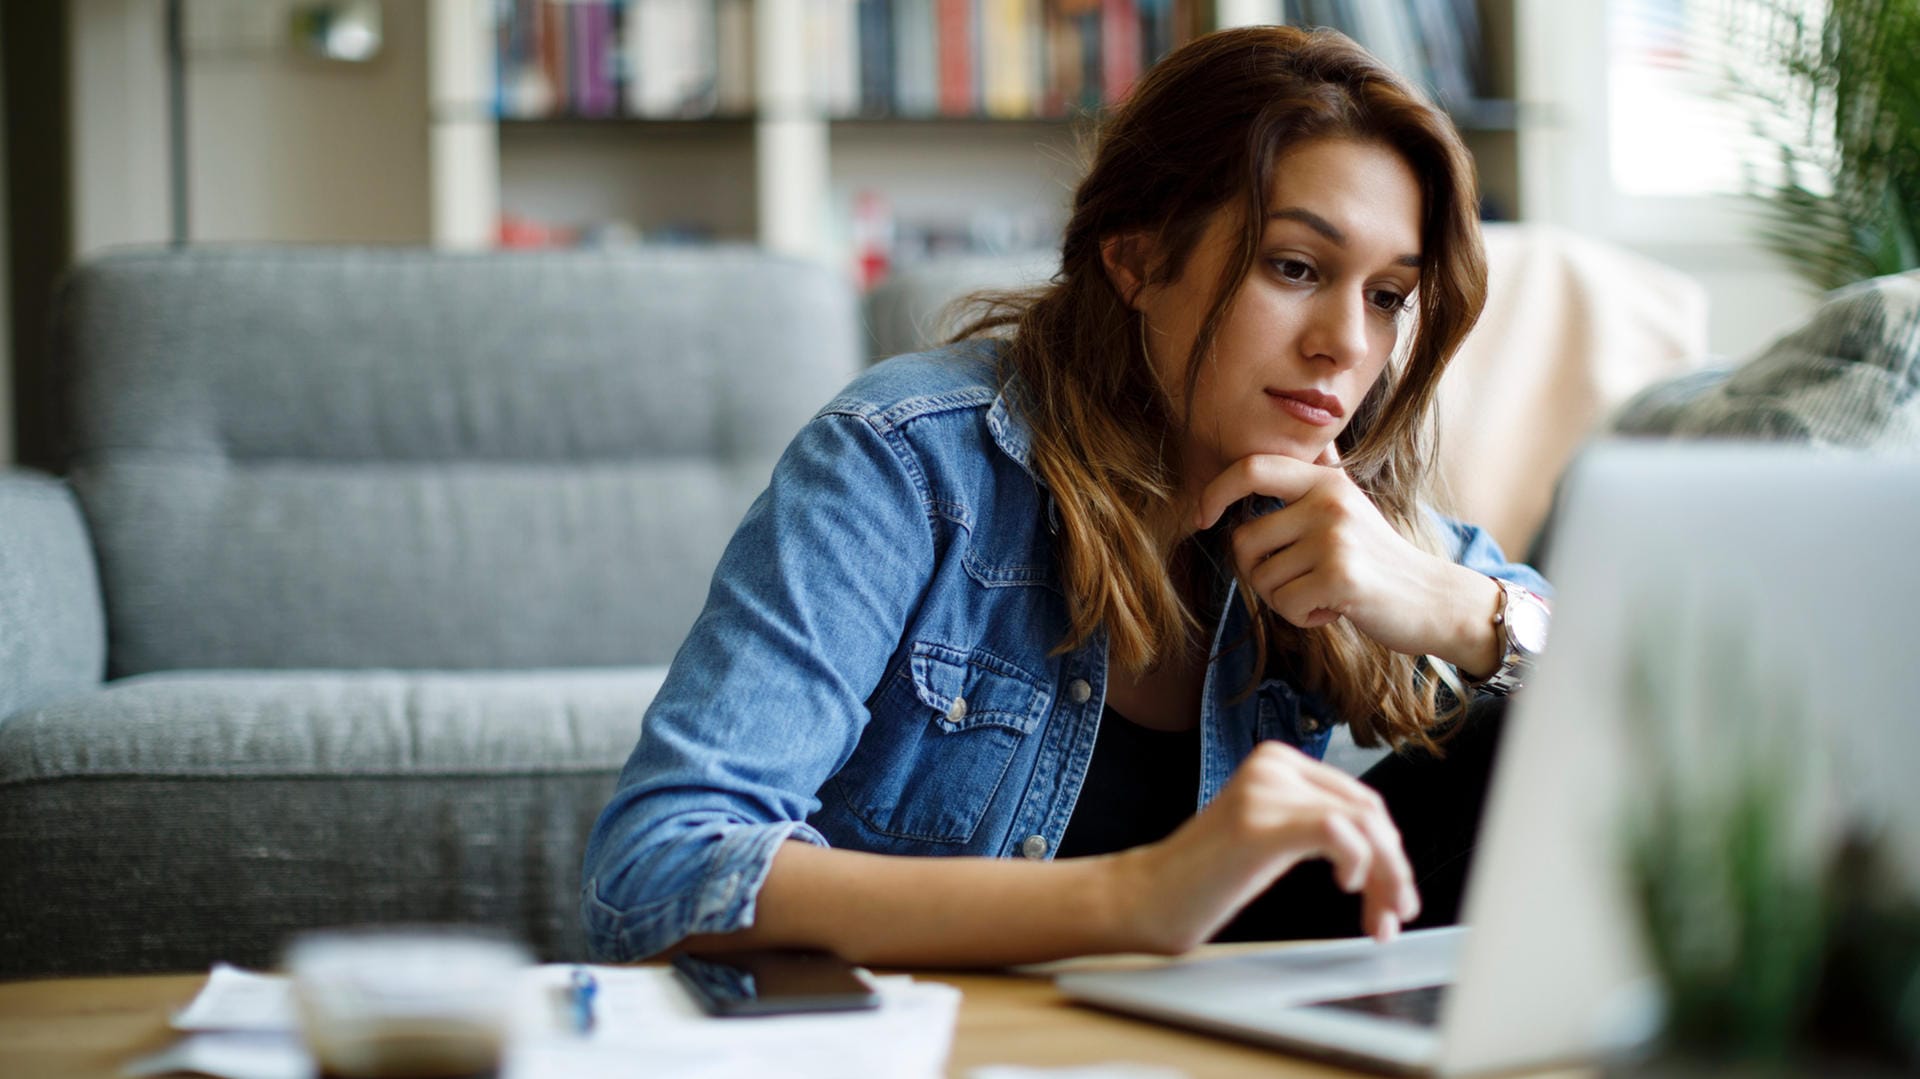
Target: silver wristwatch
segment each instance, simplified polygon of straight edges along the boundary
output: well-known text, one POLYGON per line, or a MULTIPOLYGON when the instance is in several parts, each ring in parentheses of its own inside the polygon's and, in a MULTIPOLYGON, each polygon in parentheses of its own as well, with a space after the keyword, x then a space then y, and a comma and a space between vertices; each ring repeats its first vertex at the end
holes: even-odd
POLYGON ((1472 685, 1476 689, 1502 695, 1508 694, 1519 688, 1530 671, 1534 659, 1545 647, 1550 621, 1550 609, 1543 598, 1513 582, 1493 578, 1502 591, 1493 620, 1501 651, 1499 664, 1492 674, 1472 685))

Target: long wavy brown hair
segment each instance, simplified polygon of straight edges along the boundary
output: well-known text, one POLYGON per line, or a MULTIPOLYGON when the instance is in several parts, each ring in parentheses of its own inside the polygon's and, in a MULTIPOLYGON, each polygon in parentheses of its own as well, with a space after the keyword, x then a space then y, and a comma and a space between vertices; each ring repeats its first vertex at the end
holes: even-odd
MULTIPOLYGON (((954 337, 1008 336, 998 376, 1032 430, 1033 460, 1059 512, 1058 553, 1071 624, 1059 650, 1078 648, 1104 628, 1112 661, 1140 674, 1205 638, 1170 568, 1183 563, 1189 533, 1179 501, 1178 439, 1164 437, 1189 425, 1157 382, 1131 306, 1111 282, 1101 258, 1103 240, 1142 235, 1158 256, 1145 277, 1150 284, 1176 280, 1216 211, 1240 215, 1240 236, 1186 362, 1187 407, 1226 312, 1258 256, 1275 169, 1286 151, 1308 140, 1332 137, 1378 142, 1401 154, 1419 179, 1423 195, 1422 264, 1411 331, 1336 442, 1345 470, 1401 535, 1432 553, 1443 548, 1424 506, 1431 500, 1434 400, 1440 377, 1485 304, 1486 275, 1472 162, 1449 118, 1365 50, 1335 31, 1253 27, 1214 32, 1189 42, 1158 63, 1098 128, 1090 170, 1076 191, 1056 276, 1037 291, 976 295, 980 310, 954 337)), ((1280 669, 1324 697, 1362 745, 1435 745, 1433 731, 1441 716, 1445 665, 1392 652, 1341 620, 1307 631, 1278 618, 1240 582, 1259 661, 1243 694, 1280 669)))

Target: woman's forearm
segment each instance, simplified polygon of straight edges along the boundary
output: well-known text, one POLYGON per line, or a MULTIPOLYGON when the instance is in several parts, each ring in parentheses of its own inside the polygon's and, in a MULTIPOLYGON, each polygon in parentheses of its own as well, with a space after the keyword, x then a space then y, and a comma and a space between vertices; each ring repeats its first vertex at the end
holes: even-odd
POLYGON ((831 950, 854 962, 877 965, 1000 966, 1106 952, 1142 950, 1129 931, 1127 909, 1113 855, 1042 862, 971 857, 905 857, 826 848, 798 841, 781 844, 757 899, 754 925, 736 933, 689 937, 680 948, 691 951, 763 947, 813 947, 831 950))

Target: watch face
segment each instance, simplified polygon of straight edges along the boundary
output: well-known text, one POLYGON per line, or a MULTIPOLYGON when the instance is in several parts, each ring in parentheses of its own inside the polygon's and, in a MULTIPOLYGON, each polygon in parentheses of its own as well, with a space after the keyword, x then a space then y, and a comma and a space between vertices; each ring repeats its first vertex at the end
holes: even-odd
POLYGON ((1510 594, 1506 615, 1512 643, 1529 654, 1537 654, 1545 649, 1549 625, 1548 610, 1541 601, 1530 593, 1519 589, 1510 594))

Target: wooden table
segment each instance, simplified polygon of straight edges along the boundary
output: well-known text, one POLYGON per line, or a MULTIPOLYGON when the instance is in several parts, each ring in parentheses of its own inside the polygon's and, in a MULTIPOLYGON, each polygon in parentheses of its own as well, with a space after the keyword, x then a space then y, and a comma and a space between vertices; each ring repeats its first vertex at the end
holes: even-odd
MULTIPOLYGON (((1043 975, 1011 973, 984 974, 918 971, 916 977, 957 986, 964 993, 948 1073, 957 1077, 988 1063, 1057 1066, 1122 1061, 1175 1067, 1194 1079, 1255 1076, 1346 1076, 1352 1073, 1248 1046, 1104 1013, 1067 1002, 1043 975)), ((205 973, 49 980, 0 984, 0 1077, 15 1079, 109 1079, 131 1058, 163 1048, 178 1036, 166 1026, 169 1014, 188 1003, 204 983, 205 973)), ((1107 965, 1146 960, 1109 960, 1107 965)), ((1202 953, 1241 946, 1215 946, 1202 953)))

